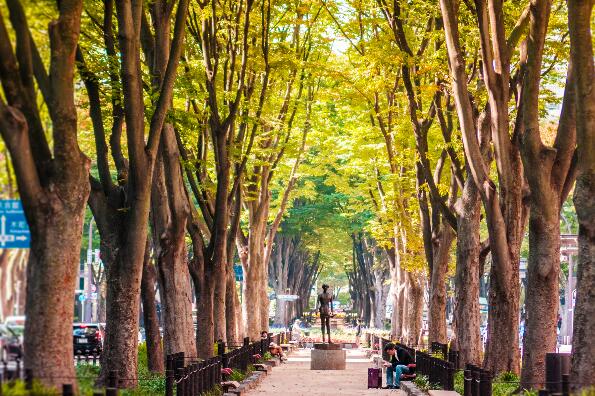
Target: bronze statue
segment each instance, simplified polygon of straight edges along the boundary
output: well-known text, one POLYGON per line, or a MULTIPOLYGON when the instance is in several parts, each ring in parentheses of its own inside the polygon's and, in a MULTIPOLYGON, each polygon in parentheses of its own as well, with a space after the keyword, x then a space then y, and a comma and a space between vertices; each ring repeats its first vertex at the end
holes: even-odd
POLYGON ((325 343, 325 325, 328 335, 328 343, 331 343, 330 334, 330 318, 334 316, 332 303, 333 299, 332 293, 328 291, 329 286, 325 284, 322 285, 323 292, 318 295, 318 309, 320 314, 322 335, 322 342, 325 343))

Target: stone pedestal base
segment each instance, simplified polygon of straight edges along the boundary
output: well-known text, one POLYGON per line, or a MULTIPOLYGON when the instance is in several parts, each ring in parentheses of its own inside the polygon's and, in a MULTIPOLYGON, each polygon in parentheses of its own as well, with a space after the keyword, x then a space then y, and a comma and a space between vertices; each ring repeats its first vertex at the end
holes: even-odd
POLYGON ((311 349, 311 370, 345 370, 346 366, 346 351, 342 350, 333 350, 311 349))

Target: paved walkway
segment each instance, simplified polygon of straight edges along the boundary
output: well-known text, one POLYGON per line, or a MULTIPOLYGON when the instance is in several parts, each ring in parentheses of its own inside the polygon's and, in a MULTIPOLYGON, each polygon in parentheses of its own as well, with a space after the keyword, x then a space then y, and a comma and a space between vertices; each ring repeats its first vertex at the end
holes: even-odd
POLYGON ((289 356, 288 361, 280 366, 273 368, 272 373, 265 378, 257 388, 248 392, 248 396, 264 395, 277 396, 281 395, 294 396, 336 395, 345 396, 376 395, 405 396, 404 392, 400 390, 367 389, 367 368, 372 366, 370 361, 361 350, 347 350, 347 365, 346 370, 310 370, 310 349, 302 349, 294 352, 289 356))

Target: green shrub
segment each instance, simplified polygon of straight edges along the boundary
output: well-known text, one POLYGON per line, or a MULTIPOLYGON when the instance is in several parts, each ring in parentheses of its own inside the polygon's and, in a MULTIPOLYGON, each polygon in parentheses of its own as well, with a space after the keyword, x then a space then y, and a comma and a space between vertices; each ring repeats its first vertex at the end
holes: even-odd
POLYGON ((492 396, 508 396, 515 392, 519 390, 519 379, 517 375, 510 372, 506 372, 499 375, 493 379, 492 388, 492 396))
POLYGON ((414 382, 417 387, 421 390, 425 392, 432 389, 441 389, 441 386, 434 384, 430 383, 430 382, 428 377, 424 375, 417 375, 413 382, 414 382))
POLYGON ((88 364, 81 364, 76 366, 76 374, 78 381, 79 390, 79 394, 84 396, 88 395, 92 395, 95 388, 95 383, 100 371, 100 367, 88 364))
POLYGON ((246 378, 246 374, 242 372, 239 370, 232 370, 232 372, 230 376, 230 380, 232 381, 236 381, 240 382, 244 380, 246 378))
POLYGON ((454 390, 461 395, 465 394, 464 393, 464 372, 462 371, 456 371, 454 377, 454 390))

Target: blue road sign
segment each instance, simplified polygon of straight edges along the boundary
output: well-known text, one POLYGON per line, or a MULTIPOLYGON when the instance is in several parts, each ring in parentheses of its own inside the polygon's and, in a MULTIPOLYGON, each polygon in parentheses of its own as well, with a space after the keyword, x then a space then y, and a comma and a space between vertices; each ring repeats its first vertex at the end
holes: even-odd
POLYGON ((30 248, 30 232, 28 224, 23 211, 22 205, 20 200, 0 200, 0 248, 30 248))
POLYGON ((241 265, 235 264, 234 266, 235 280, 238 281, 243 281, 243 269, 241 265))

